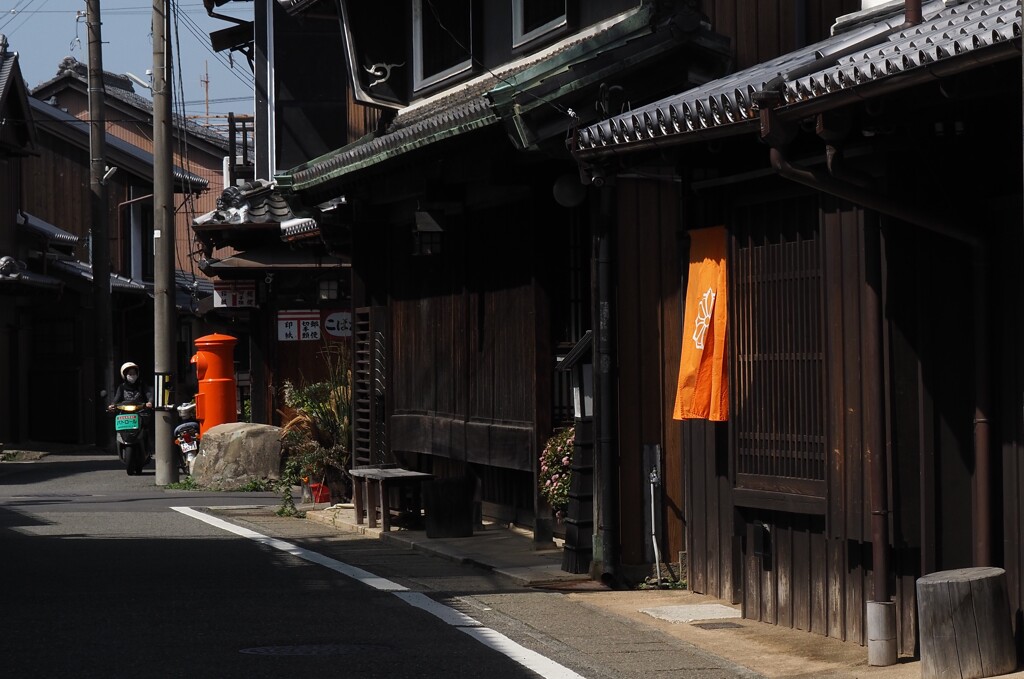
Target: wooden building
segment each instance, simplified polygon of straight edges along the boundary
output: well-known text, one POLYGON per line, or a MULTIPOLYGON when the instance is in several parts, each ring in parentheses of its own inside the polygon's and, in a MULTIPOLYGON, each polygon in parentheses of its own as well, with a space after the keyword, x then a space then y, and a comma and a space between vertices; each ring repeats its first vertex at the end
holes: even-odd
POLYGON ((253 179, 226 187, 207 212, 200 212, 191 225, 199 243, 200 270, 224 287, 236 308, 225 310, 248 329, 247 341, 252 421, 281 424, 285 383, 297 385, 319 381, 328 375, 323 354, 337 344, 352 345, 351 236, 345 218, 349 211, 343 201, 327 201, 320 205, 289 205, 272 180, 277 168, 288 167, 323 154, 369 133, 377 123, 377 112, 357 105, 342 67, 310 68, 311 53, 323 64, 342 63, 342 35, 336 9, 322 2, 316 12, 301 12, 309 3, 257 2, 252 22, 218 14, 214 5, 207 4, 210 15, 228 22, 226 27, 211 34, 213 49, 243 54, 253 68, 256 85, 256 113, 253 179), (238 296, 231 290, 245 290, 238 296))
POLYGON ((23 409, 26 375, 22 368, 29 350, 29 339, 24 332, 23 318, 42 303, 50 303, 60 295, 62 284, 58 279, 31 271, 26 260, 30 244, 23 238, 18 225, 18 213, 22 180, 21 163, 24 157, 35 150, 36 133, 28 107, 28 94, 24 85, 17 53, 9 51, 6 37, 0 35, 0 115, 14 124, 6 125, 0 134, 0 382, 6 386, 0 392, 0 445, 20 440, 19 418, 24 416, 23 409))
MULTIPOLYGON (((1021 616, 1020 456, 1024 375, 1018 349, 1022 328, 1020 96, 1020 5, 1017 1, 891 5, 839 17, 829 38, 579 130, 575 155, 615 205, 612 232, 619 240, 620 324, 633 322, 627 279, 641 262, 660 261, 664 271, 678 266, 664 245, 678 241, 684 267, 690 231, 723 224, 728 234, 728 372, 731 411, 728 423, 687 421, 677 435, 682 456, 678 492, 692 589, 742 603, 745 617, 868 645, 867 608, 891 601, 900 654, 913 655, 917 647, 915 580, 925 574, 959 567, 997 565, 1007 568, 1014 622, 1021 616)), ((668 285, 661 325, 652 311, 643 323, 669 353, 680 329, 676 292, 668 285)), ((663 386, 675 378, 676 367, 667 359, 651 369, 646 393, 667 419, 672 403, 663 386)), ((641 354, 619 341, 620 371, 641 354)), ((621 478, 636 493, 642 478, 621 478)))
POLYGON ((537 455, 546 439, 569 415, 555 366, 588 329, 593 336, 595 480, 594 575, 620 585, 651 573, 653 527, 661 554, 684 561, 693 590, 741 603, 746 617, 866 645, 868 605, 891 604, 901 654, 916 653, 915 578, 928 572, 969 564, 1005 564, 1017 618, 1022 608, 1019 450, 1022 424, 1021 297, 1020 43, 1020 2, 992 0, 924 2, 920 22, 898 2, 863 9, 857 0, 749 3, 741 0, 556 2, 529 16, 524 1, 432 3, 443 18, 416 2, 339 2, 268 3, 255 28, 256 38, 282 12, 293 22, 339 20, 341 42, 323 53, 347 70, 347 107, 363 104, 379 114, 362 118, 366 134, 293 165, 298 146, 262 146, 256 154, 297 217, 315 220, 321 240, 351 254, 356 357, 356 456, 364 462, 394 461, 439 475, 475 475, 486 514, 540 529, 546 513, 536 491, 537 455), (729 420, 722 422, 673 419, 681 346, 691 331, 683 314, 692 230, 722 226, 727 237, 729 420), (655 527, 648 524, 651 468, 660 472, 655 527))
MULTIPOLYGON (((387 3, 402 30, 383 29, 368 6, 340 2, 345 60, 357 100, 382 111, 380 124, 371 135, 275 175, 278 183, 306 208, 343 198, 347 206, 342 227, 351 231, 357 346, 366 346, 362 371, 356 366, 356 391, 364 397, 354 416, 356 458, 364 463, 395 462, 441 476, 475 477, 484 514, 539 529, 552 518, 537 491, 538 454, 555 428, 572 422, 571 403, 558 365, 595 319, 590 277, 592 213, 565 143, 572 126, 620 109, 631 96, 652 99, 672 91, 662 75, 670 66, 695 82, 727 72, 728 44, 682 3, 615 2, 551 3, 535 15, 521 3, 446 3, 444 22, 418 2, 387 3)), ((643 503, 629 509, 642 517, 643 503)))
MULTIPOLYGON (((233 148, 243 146, 222 133, 175 114, 172 127, 172 164, 181 170, 201 179, 201 183, 181 194, 181 204, 175 208, 175 260, 177 269, 200 278, 205 277, 198 267, 198 250, 190 226, 196 216, 215 209, 219 191, 225 187, 225 161, 233 148)), ((153 114, 152 101, 138 94, 135 83, 126 75, 104 72, 104 112, 107 134, 149 154, 153 151, 153 114)), ((65 57, 58 66, 55 77, 34 87, 31 92, 32 96, 77 119, 87 121, 89 117, 88 66, 71 57, 65 57)), ((128 211, 145 210, 145 193, 121 193, 115 174, 111 183, 112 201, 128 211)), ((130 264, 123 251, 131 245, 125 243, 127 235, 111 231, 113 240, 111 252, 115 270, 126 275, 140 275, 129 270, 130 264)), ((236 150, 236 165, 251 164, 251 160, 236 150)), ((62 215, 40 215, 56 223, 63 223, 62 215)), ((126 221, 124 213, 112 216, 122 225, 126 221)), ((88 200, 86 192, 81 194, 80 200, 88 200)))
MULTIPOLYGON (((30 388, 45 389, 54 383, 64 384, 73 393, 82 395, 59 422, 20 419, 28 425, 20 435, 23 440, 66 442, 96 441, 96 427, 105 426, 103 384, 96 385, 93 273, 90 258, 92 211, 90 196, 89 124, 36 98, 27 97, 27 110, 38 134, 35 153, 21 161, 23 179, 19 201, 18 227, 32 243, 26 259, 34 271, 62 280, 62 295, 52 304, 32 309, 22 320, 21 329, 29 355, 22 365, 26 403, 35 397, 30 388)), ((152 305, 152 154, 110 135, 105 141, 107 164, 118 168, 107 181, 107 214, 111 257, 112 350, 115 360, 126 355, 140 364, 152 366, 153 336, 152 305)), ((203 335, 201 315, 207 313, 213 286, 188 274, 188 266, 178 274, 176 302, 180 316, 179 374, 186 375, 196 326, 203 335)), ((176 166, 173 171, 175 193, 180 197, 207 189, 207 181, 176 166)))

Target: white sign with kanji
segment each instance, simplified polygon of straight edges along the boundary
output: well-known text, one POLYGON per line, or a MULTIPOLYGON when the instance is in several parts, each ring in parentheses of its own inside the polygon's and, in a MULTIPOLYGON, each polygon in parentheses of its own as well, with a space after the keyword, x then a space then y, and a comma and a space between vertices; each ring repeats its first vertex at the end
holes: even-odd
POLYGON ((278 341, 302 341, 319 340, 321 336, 321 324, 320 311, 315 310, 296 310, 282 311, 278 313, 278 341))
POLYGON ((214 307, 257 307, 256 296, 256 282, 251 281, 214 281, 214 307))

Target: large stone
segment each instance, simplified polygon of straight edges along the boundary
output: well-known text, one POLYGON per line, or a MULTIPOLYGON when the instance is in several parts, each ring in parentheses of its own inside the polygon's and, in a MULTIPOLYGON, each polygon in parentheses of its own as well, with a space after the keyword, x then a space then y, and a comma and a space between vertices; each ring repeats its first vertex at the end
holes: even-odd
POLYGON ((238 490, 257 480, 276 480, 280 478, 282 453, 281 428, 269 425, 237 422, 217 425, 206 431, 201 438, 200 452, 194 463, 191 476, 199 486, 216 490, 238 490))

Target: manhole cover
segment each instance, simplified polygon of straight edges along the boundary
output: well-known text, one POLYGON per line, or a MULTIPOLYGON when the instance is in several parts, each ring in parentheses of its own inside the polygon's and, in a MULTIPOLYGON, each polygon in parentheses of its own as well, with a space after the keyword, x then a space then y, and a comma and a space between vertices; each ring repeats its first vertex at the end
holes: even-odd
POLYGON ((241 653, 257 655, 278 656, 334 656, 365 652, 369 650, 389 650, 387 646, 367 644, 309 644, 307 645, 288 645, 256 647, 241 649, 241 653))
POLYGON ((706 622, 704 623, 694 623, 693 626, 708 630, 731 629, 736 629, 742 626, 738 624, 729 622, 706 622))

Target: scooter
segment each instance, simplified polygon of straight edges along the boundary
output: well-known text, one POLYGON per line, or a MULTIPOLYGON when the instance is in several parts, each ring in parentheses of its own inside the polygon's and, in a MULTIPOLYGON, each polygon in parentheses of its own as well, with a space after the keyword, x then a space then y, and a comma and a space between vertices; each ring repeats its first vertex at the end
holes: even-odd
POLYGON ((119 458, 126 467, 128 475, 138 475, 142 473, 142 468, 150 462, 151 456, 146 440, 145 416, 148 410, 145 405, 130 403, 122 403, 114 406, 115 413, 115 429, 117 440, 119 458))
POLYGON ((190 475, 194 461, 199 452, 200 440, 200 428, 198 422, 194 421, 195 409, 195 403, 186 403, 178 406, 177 411, 179 418, 185 421, 174 428, 174 442, 177 448, 177 458, 180 471, 186 475, 190 475))

